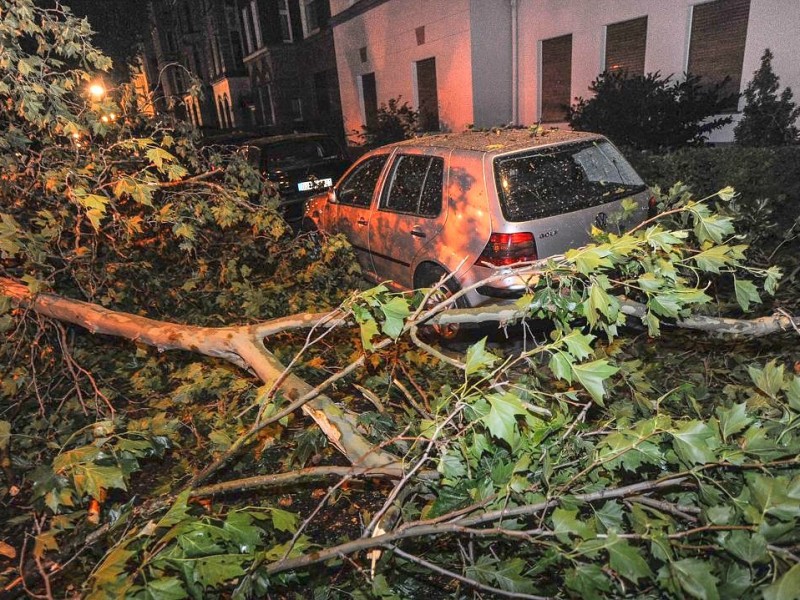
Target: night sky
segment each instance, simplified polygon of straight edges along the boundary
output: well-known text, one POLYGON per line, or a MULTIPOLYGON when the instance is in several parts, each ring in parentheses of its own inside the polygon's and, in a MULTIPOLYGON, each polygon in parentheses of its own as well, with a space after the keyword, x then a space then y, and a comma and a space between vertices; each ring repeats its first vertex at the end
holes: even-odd
POLYGON ((78 17, 87 17, 96 33, 93 39, 95 45, 112 58, 116 74, 124 78, 127 72, 127 66, 137 53, 140 44, 147 32, 147 19, 146 0, 64 0, 63 4, 69 6, 78 17))

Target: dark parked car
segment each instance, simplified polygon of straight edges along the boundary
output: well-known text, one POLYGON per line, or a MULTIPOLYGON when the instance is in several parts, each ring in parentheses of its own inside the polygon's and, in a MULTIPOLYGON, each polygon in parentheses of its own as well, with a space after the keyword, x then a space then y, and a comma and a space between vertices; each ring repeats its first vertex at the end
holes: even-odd
POLYGON ((331 187, 351 164, 346 154, 336 140, 329 135, 318 133, 295 133, 291 134, 257 138, 244 141, 239 144, 248 147, 248 159, 269 180, 276 184, 281 195, 281 203, 284 208, 284 216, 289 223, 296 224, 302 219, 304 204, 309 197, 331 187))

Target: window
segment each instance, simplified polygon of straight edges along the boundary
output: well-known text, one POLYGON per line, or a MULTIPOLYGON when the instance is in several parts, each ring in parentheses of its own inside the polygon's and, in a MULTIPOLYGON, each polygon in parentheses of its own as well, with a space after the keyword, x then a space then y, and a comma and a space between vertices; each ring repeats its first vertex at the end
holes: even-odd
POLYGON ((381 208, 395 212, 415 214, 431 217, 437 216, 441 212, 443 183, 444 162, 442 158, 416 155, 401 155, 395 160, 390 179, 390 184, 381 202, 381 208))
POLYGON ((253 40, 252 25, 250 17, 250 11, 247 7, 242 9, 241 13, 242 15, 243 28, 245 33, 246 49, 246 54, 250 54, 254 51, 253 40))
POLYGON ((425 26, 420 26, 415 29, 415 34, 417 46, 425 44, 425 26))
POLYGON ((645 60, 648 17, 643 17, 613 24, 606 26, 606 41, 604 69, 608 71, 619 71, 624 72, 631 76, 643 75, 645 71, 645 60))
MULTIPOLYGON (((687 69, 689 73, 700 76, 706 84, 711 85, 722 82, 726 77, 730 78, 721 91, 726 94, 738 94, 740 87, 749 14, 750 0, 716 0, 711 2, 695 5, 692 10, 691 33, 687 69)), ((737 100, 733 98, 729 109, 736 110, 737 100)))
POLYGON ((496 158, 494 162, 496 185, 503 214, 508 221, 518 222, 564 214, 614 201, 644 191, 646 186, 620 153, 608 142, 585 142, 536 152, 526 151, 508 156, 496 158))
POLYGON ((317 32, 320 28, 326 24, 329 17, 329 9, 328 0, 300 0, 301 8, 301 15, 304 37, 307 37, 317 32))
POLYGON ((291 43, 293 40, 293 36, 291 24, 291 18, 288 4, 288 0, 279 0, 278 9, 280 24, 281 34, 283 42, 291 43))
POLYGON ((291 101, 292 116, 294 121, 302 121, 303 119, 302 99, 298 98, 293 98, 291 101))
POLYGON ((263 41, 260 20, 257 5, 257 0, 251 0, 250 6, 252 13, 253 24, 254 30, 254 37, 255 49, 263 48, 263 41))
POLYGON ((439 118, 436 66, 435 58, 432 57, 421 61, 416 62, 416 76, 419 118, 420 127, 425 131, 438 131, 440 127, 439 118))
POLYGON ((541 41, 541 122, 554 122, 566 120, 571 98, 571 70, 572 34, 541 41))
POLYGON ((378 107, 376 86, 375 73, 369 73, 361 76, 361 85, 362 101, 364 116, 364 122, 367 127, 372 128, 377 125, 377 113, 378 107))
POLYGON ((357 166, 353 172, 339 185, 337 192, 337 200, 343 204, 364 207, 369 207, 379 178, 387 159, 389 155, 379 155, 367 159, 357 166))
POLYGON ((320 114, 329 114, 331 110, 331 105, 328 84, 328 71, 322 71, 314 74, 314 89, 317 111, 320 114))

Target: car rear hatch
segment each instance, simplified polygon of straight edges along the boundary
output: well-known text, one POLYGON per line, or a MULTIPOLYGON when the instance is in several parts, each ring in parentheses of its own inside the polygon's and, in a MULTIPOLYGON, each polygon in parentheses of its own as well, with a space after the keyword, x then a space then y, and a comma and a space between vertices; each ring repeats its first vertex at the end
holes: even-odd
POLYGON ((349 163, 334 140, 325 137, 316 139, 287 140, 259 147, 258 162, 261 170, 269 180, 277 185, 281 195, 285 217, 290 222, 301 218, 303 213, 303 205, 306 199, 313 195, 331 187, 346 169, 349 163))
MULTIPOLYGON (((493 171, 502 218, 495 224, 491 239, 480 261, 499 266, 551 256, 590 243, 592 227, 619 234, 646 218, 650 194, 644 183, 616 148, 606 140, 597 139, 498 156, 493 160, 493 171)), ((496 285, 505 290, 522 287, 522 283, 513 278, 496 285)))

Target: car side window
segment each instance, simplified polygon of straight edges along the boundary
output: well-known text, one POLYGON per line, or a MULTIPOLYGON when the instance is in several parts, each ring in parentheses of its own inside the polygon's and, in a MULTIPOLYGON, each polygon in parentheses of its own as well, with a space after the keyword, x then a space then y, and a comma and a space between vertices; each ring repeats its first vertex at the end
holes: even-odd
POLYGON ((399 155, 394 164, 386 191, 381 200, 381 209, 396 212, 434 217, 441 211, 444 163, 441 157, 418 155, 399 155))
POLYGON ((351 174, 338 186, 337 195, 338 203, 349 205, 363 207, 369 206, 382 169, 389 155, 379 155, 367 159, 357 166, 351 174))

